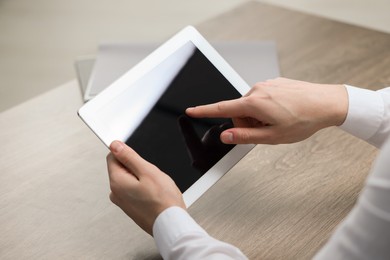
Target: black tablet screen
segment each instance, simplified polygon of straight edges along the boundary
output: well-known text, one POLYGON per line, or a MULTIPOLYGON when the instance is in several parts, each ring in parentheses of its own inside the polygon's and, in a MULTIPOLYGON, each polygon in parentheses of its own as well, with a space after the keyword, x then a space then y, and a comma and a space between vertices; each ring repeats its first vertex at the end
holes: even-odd
POLYGON ((125 142, 144 158, 157 166, 172 178, 183 193, 188 188, 234 147, 234 145, 226 145, 221 143, 219 137, 221 132, 225 129, 232 127, 231 119, 194 119, 185 115, 185 109, 192 106, 212 103, 241 97, 241 95, 231 84, 195 46, 193 51, 182 67, 171 81, 165 91, 141 123, 125 142))

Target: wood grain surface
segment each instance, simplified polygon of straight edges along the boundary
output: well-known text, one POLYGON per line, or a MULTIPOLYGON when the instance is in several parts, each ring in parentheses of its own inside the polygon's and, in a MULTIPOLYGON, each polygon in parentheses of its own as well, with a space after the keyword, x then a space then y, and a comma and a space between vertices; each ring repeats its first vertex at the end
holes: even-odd
MULTIPOLYGON (((105 160, 108 151, 77 117, 76 112, 82 103, 76 80, 72 81, 51 91, 0 114, 0 231, 0 259, 160 259, 152 238, 145 234, 115 206, 108 199, 109 191, 105 160)), ((237 246, 251 259, 309 259, 325 243, 334 229, 352 208, 377 153, 376 149, 336 128, 330 128, 319 132, 304 142, 295 144, 271 146, 259 145, 233 168, 188 210, 191 214, 211 235, 237 246)), ((273 40, 277 43, 282 76, 315 82, 332 83, 346 83, 372 89, 378 89, 390 84, 390 35, 258 3, 252 2, 198 26, 199 30, 210 40, 254 41, 261 40, 273 40)))

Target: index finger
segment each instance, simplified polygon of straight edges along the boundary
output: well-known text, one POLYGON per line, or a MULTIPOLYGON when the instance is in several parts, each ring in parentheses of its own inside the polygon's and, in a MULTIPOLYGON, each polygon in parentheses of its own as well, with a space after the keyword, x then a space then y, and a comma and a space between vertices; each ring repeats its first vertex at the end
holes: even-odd
POLYGON ((204 105, 188 108, 186 110, 187 115, 197 118, 205 117, 206 118, 216 118, 214 117, 225 118, 242 117, 246 116, 246 106, 244 103, 242 98, 238 98, 240 99, 228 100, 206 105, 204 105))

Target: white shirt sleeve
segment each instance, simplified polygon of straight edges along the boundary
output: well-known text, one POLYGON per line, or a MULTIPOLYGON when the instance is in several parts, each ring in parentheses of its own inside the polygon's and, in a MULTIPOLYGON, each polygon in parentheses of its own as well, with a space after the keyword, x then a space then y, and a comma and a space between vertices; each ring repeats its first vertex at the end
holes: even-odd
POLYGON ((239 249, 231 245, 215 239, 208 235, 205 230, 201 228, 185 210, 179 207, 170 207, 162 212, 157 218, 153 226, 153 236, 160 253, 165 260, 173 259, 178 260, 184 259, 188 260, 197 259, 204 259, 209 260, 213 259, 217 260, 222 259, 247 259, 239 249))
POLYGON ((366 141, 379 148, 381 147, 390 134, 390 88, 386 88, 376 91, 369 90, 350 86, 346 86, 349 98, 349 107, 347 117, 344 123, 339 127, 342 129, 361 139, 366 141))
POLYGON ((383 147, 367 180, 364 188, 356 204, 351 212, 339 226, 328 242, 315 257, 316 260, 329 259, 390 259, 390 145, 389 133, 390 123, 390 88, 386 88, 378 91, 370 91, 347 86, 350 103, 347 118, 341 128, 362 139, 366 140, 377 147, 383 147))
POLYGON ((335 260, 362 259, 390 259, 390 162, 390 142, 386 142, 380 154, 361 194, 358 201, 353 209, 343 222, 339 226, 328 242, 315 257, 316 260, 329 259, 335 260))

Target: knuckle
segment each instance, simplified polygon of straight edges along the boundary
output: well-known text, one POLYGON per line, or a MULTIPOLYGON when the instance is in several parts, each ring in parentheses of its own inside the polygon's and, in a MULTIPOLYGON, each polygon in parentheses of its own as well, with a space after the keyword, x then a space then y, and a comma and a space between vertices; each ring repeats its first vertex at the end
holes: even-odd
POLYGON ((244 130, 245 131, 241 131, 238 137, 238 138, 240 141, 240 143, 247 144, 251 143, 252 140, 250 139, 252 139, 250 134, 249 132, 244 130))
POLYGON ((118 199, 114 193, 112 191, 109 195, 109 198, 111 202, 117 205, 118 205, 118 199))
POLYGON ((226 102, 224 101, 220 101, 222 102, 218 102, 217 105, 217 110, 218 112, 222 112, 224 111, 226 107, 226 102))
POLYGON ((252 106, 256 103, 256 97, 254 96, 250 96, 246 97, 244 101, 249 105, 252 106))
POLYGON ((257 82, 252 88, 253 91, 259 91, 257 90, 262 89, 265 85, 266 87, 266 82, 257 82))
POLYGON ((273 80, 268 80, 261 82, 257 82, 254 87, 254 88, 259 89, 263 89, 265 88, 273 85, 273 80))
POLYGON ((120 160, 123 166, 125 166, 128 170, 133 164, 133 158, 132 154, 128 153, 126 153, 124 152, 121 156, 121 160, 120 160))
POLYGON ((253 115, 253 112, 256 111, 258 105, 261 101, 258 95, 252 95, 247 97, 242 101, 245 103, 243 107, 246 108, 246 114, 253 115))
POLYGON ((123 163, 126 167, 126 168, 130 167, 128 166, 131 165, 131 161, 132 162, 130 158, 128 157, 124 157, 123 159, 123 163))
POLYGON ((269 87, 271 86, 266 84, 260 83, 262 84, 255 85, 252 90, 251 94, 247 96, 248 100, 251 101, 256 101, 260 98, 261 99, 268 99, 272 98, 271 96, 271 92, 272 88, 269 87))

